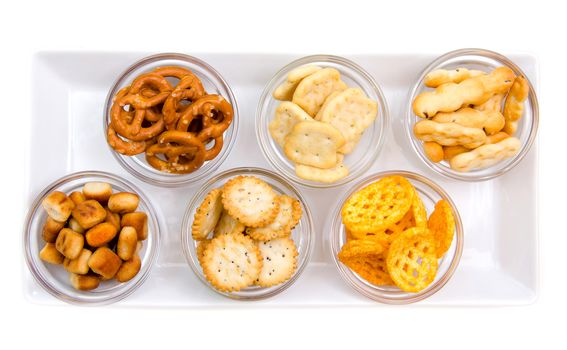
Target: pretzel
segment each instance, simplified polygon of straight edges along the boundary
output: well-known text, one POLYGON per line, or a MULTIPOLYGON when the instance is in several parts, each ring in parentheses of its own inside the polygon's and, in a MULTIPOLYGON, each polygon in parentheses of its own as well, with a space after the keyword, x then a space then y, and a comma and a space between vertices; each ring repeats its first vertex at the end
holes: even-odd
POLYGON ((188 70, 186 74, 180 78, 180 81, 169 97, 165 101, 163 108, 164 119, 168 130, 176 129, 174 128, 178 120, 187 108, 187 105, 181 104, 180 101, 189 101, 193 102, 205 95, 205 91, 200 80, 195 75, 188 70))
MULTIPOLYGON (((223 147, 224 142, 223 137, 224 136, 220 136, 218 137, 213 139, 214 143, 213 147, 209 148, 206 149, 205 157, 205 161, 211 160, 213 159, 219 154, 223 147)), ((207 144, 208 142, 204 143, 207 144)))
POLYGON ((201 167, 205 160, 205 148, 203 143, 195 136, 190 133, 181 131, 166 131, 159 136, 156 144, 149 146, 146 150, 146 160, 151 166, 161 171, 172 173, 190 173, 201 167), (166 158, 166 160, 159 158, 156 154, 163 154, 166 158))
POLYGON ((112 148, 123 155, 132 156, 142 153, 146 150, 147 145, 146 141, 127 141, 120 138, 116 133, 112 125, 109 125, 107 131, 107 141, 112 148))
POLYGON ((120 135, 132 141, 144 141, 153 138, 162 132, 164 128, 164 121, 156 114, 148 109, 140 109, 125 111, 119 101, 123 101, 126 95, 128 96, 129 88, 124 88, 117 93, 115 101, 111 108, 111 124, 114 130, 120 135), (147 127, 142 126, 146 118, 148 114, 152 120, 156 120, 156 122, 147 127))
POLYGON ((233 118, 233 110, 231 105, 220 95, 206 95, 193 102, 181 116, 178 121, 176 129, 182 131, 187 131, 192 121, 200 116, 202 117, 203 129, 196 134, 201 141, 204 141, 221 136, 231 123, 233 118))
POLYGON ((153 73, 148 73, 138 76, 133 82, 129 89, 128 94, 118 101, 121 106, 131 105, 136 109, 145 109, 156 106, 164 102, 169 95, 173 88, 169 82, 161 75, 153 73), (149 88, 153 88, 159 92, 151 97, 144 96, 141 91, 149 88))

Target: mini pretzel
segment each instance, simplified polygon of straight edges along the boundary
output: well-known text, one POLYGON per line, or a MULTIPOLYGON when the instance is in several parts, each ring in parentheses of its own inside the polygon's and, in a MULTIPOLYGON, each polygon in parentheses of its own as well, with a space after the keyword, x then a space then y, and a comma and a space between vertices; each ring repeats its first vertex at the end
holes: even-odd
POLYGON ((167 131, 158 136, 158 143, 150 146, 146 150, 146 159, 151 166, 161 171, 172 173, 190 173, 201 167, 205 160, 205 148, 203 143, 195 136, 190 133, 179 131, 167 131), (166 157, 167 161, 158 157, 157 154, 162 154, 166 157))
POLYGON ((185 75, 192 75, 193 73, 189 70, 185 68, 176 66, 166 66, 162 67, 159 67, 154 70, 153 73, 157 74, 164 77, 173 77, 181 80, 185 75))
POLYGON ((147 73, 141 75, 135 79, 129 89, 128 94, 118 101, 121 106, 131 105, 136 109, 146 109, 155 106, 164 102, 169 95, 173 88, 169 82, 161 75, 153 73, 147 73), (144 96, 141 91, 146 89, 150 88, 159 92, 151 97, 144 96))
POLYGON ((180 81, 169 97, 165 101, 163 108, 163 113, 168 130, 175 129, 175 125, 182 114, 187 108, 187 106, 180 103, 182 101, 190 101, 192 102, 200 98, 205 95, 205 91, 200 80, 191 72, 187 71, 187 74, 180 78, 180 81))
POLYGON ((219 136, 219 137, 213 139, 214 143, 213 147, 206 149, 205 158, 206 161, 214 159, 220 152, 222 150, 224 142, 223 141, 223 136, 219 136))
POLYGON ((109 125, 107 131, 107 140, 110 146, 115 150, 120 153, 125 155, 130 156, 136 155, 142 153, 146 150, 147 144, 145 141, 127 141, 120 138, 116 133, 112 125, 109 125))
POLYGON ((187 131, 192 121, 199 116, 202 116, 203 120, 203 129, 197 135, 201 141, 205 141, 209 139, 221 136, 231 123, 233 118, 233 110, 231 105, 220 95, 206 95, 193 102, 182 115, 178 121, 176 130, 187 131))
POLYGON ((119 91, 116 96, 115 102, 111 108, 111 123, 115 131, 120 135, 132 141, 144 141, 152 138, 160 134, 164 128, 164 120, 152 111, 143 109, 137 109, 133 111, 125 111, 119 101, 123 101, 127 95, 129 90, 130 89, 126 88, 119 91), (146 120, 146 116, 151 116, 147 119, 156 120, 156 122, 148 127, 144 127, 142 123, 146 120))

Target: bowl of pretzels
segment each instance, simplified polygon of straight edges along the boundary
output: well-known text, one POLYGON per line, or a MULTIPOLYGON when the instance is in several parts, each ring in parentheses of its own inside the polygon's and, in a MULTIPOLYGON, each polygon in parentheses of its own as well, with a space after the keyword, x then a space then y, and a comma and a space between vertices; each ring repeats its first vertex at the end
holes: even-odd
POLYGON ((503 55, 488 50, 476 49, 461 49, 442 55, 427 66, 418 78, 416 84, 409 93, 405 123, 406 134, 418 156, 429 168, 442 175, 465 181, 483 181, 502 175, 519 164, 529 151, 537 134, 539 115, 538 101, 533 86, 519 66, 503 55))
POLYGON ((218 168, 227 157, 235 142, 238 126, 238 110, 235 97, 223 77, 212 67, 201 60, 191 56, 174 53, 164 53, 150 56, 142 59, 127 68, 114 83, 107 96, 103 126, 108 146, 119 163, 131 174, 144 181, 158 186, 173 187, 201 180, 218 168))

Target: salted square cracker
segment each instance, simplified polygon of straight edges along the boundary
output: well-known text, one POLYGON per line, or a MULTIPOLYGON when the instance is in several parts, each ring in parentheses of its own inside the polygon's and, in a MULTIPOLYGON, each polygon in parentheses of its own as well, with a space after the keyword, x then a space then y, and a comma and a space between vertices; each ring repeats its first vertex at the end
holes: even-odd
POLYGON ((290 134, 286 137, 283 149, 285 154, 291 161, 324 169, 333 168, 337 163, 337 150, 344 145, 345 140, 342 134, 333 126, 326 123, 315 121, 309 122, 301 122, 295 125, 290 134))
POLYGON ((259 249, 255 242, 250 238, 242 234, 236 234, 232 235, 223 235, 213 238, 206 246, 201 261, 204 276, 214 288, 226 292, 231 292, 238 291, 251 285, 257 280, 262 269, 262 257, 259 249))
POLYGON ((221 189, 214 189, 210 192, 209 192, 195 212, 192 227, 192 237, 196 240, 204 240, 214 229, 223 211, 223 207, 221 197, 221 189))
POLYGON ((246 233, 250 235, 253 239, 261 241, 266 241, 277 238, 289 236, 292 230, 297 224, 301 218, 302 212, 301 204, 298 200, 286 195, 280 195, 277 199, 279 206, 279 211, 274 221, 267 226, 256 228, 247 228, 246 233))
POLYGON ((326 98, 335 91, 344 91, 348 86, 341 80, 339 71, 333 68, 324 68, 303 79, 297 87, 293 95, 292 101, 298 105, 307 112, 310 116, 314 117, 322 106, 326 98))
POLYGON ((343 147, 339 148, 339 152, 346 154, 351 153, 361 137, 364 131, 375 121, 378 110, 378 106, 376 102, 367 97, 361 89, 355 88, 349 88, 335 95, 319 112, 319 120, 330 124, 334 126, 343 134, 346 143, 343 147))
POLYGON ((289 134, 294 126, 298 123, 304 121, 312 121, 313 119, 300 107, 294 103, 288 101, 284 101, 276 108, 274 119, 270 122, 268 127, 270 134, 276 143, 282 147, 285 141, 285 137, 289 134))
POLYGON ((296 164, 295 170, 297 176, 303 179, 319 182, 326 183, 332 183, 336 182, 345 177, 349 175, 349 171, 348 167, 343 164, 344 155, 339 153, 337 155, 337 165, 331 168, 327 169, 321 169, 319 168, 301 164, 296 164))
POLYGON ((286 101, 290 101, 298 84, 306 77, 316 72, 322 68, 314 65, 304 65, 306 66, 301 66, 292 70, 288 73, 286 81, 284 82, 275 89, 273 93, 273 97, 278 100, 286 101))
POLYGON ((296 269, 298 252, 296 246, 291 238, 280 238, 272 240, 257 243, 263 261, 263 265, 260 273, 255 283, 262 287, 268 287, 283 283, 292 276, 296 269))
POLYGON ((260 227, 268 225, 275 220, 279 209, 279 204, 277 200, 277 193, 265 182, 253 176, 239 176, 229 180, 224 186, 222 190, 222 202, 229 215, 246 226, 251 227, 260 227))

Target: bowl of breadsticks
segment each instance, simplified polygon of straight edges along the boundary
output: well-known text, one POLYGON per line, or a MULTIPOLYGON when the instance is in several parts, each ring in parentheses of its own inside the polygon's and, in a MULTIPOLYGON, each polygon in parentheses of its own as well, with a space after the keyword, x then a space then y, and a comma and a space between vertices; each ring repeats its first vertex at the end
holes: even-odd
POLYGON ((405 123, 407 135, 413 148, 424 163, 437 173, 456 179, 468 181, 483 181, 502 175, 519 164, 529 151, 537 134, 539 115, 538 101, 533 86, 525 74, 514 62, 502 55, 491 51, 479 49, 461 49, 442 55, 427 66, 418 78, 415 85, 409 94, 407 112, 405 123))

